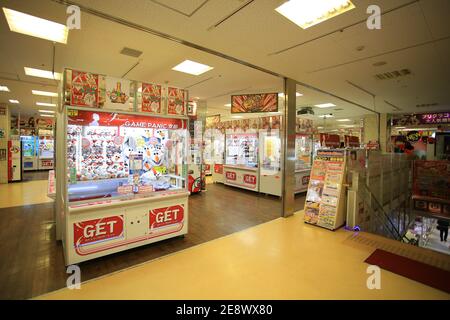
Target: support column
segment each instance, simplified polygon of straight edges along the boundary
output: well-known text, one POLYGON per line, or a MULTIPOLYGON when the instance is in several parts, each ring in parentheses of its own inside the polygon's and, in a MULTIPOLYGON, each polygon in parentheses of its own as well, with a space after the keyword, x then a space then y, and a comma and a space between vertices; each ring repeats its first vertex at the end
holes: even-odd
POLYGON ((4 184, 8 183, 8 145, 10 125, 10 120, 9 109, 6 104, 0 104, 0 184, 4 184))
POLYGON ((379 124, 378 115, 376 114, 372 114, 364 116, 364 138, 363 143, 366 144, 370 142, 378 141, 379 142, 380 141, 379 132, 379 124))
POLYGON ((290 79, 285 78, 284 83, 284 94, 285 100, 283 126, 282 124, 283 140, 282 156, 283 170, 282 199, 283 204, 282 207, 282 217, 288 217, 294 214, 295 210, 295 198, 294 194, 295 184, 295 149, 296 127, 296 82, 290 79))

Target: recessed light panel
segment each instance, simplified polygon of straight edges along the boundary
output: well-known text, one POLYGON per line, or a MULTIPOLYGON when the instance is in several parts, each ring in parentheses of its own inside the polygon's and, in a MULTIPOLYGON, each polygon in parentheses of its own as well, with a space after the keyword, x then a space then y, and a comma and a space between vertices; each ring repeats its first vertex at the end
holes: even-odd
POLYGON ((10 92, 9 88, 6 86, 4 86, 0 85, 0 91, 6 92, 10 92))
POLYGON ((346 12, 355 8, 354 4, 349 0, 291 0, 284 3, 275 10, 282 15, 300 27, 306 29, 346 12))
POLYGON ((4 13, 8 24, 11 31, 56 42, 66 44, 68 36, 68 29, 65 25, 30 15, 17 11, 6 8, 3 8, 4 13))
POLYGON ((56 104, 52 103, 48 103, 38 102, 35 104, 38 106, 52 107, 56 107, 56 104))
POLYGON ((19 101, 18 100, 10 99, 9 102, 13 104, 19 104, 19 101))
POLYGON ((189 60, 184 61, 173 68, 171 69, 173 70, 194 75, 200 75, 204 73, 213 69, 213 67, 189 60))
POLYGON ((321 104, 315 105, 315 107, 322 108, 329 108, 337 106, 331 103, 323 103, 325 104, 321 104))
POLYGON ((32 90, 32 94, 36 95, 52 97, 58 97, 58 94, 54 92, 41 91, 37 90, 32 90))
POLYGON ((37 77, 55 80, 60 80, 61 78, 61 74, 57 72, 55 72, 44 70, 26 67, 24 67, 25 74, 29 76, 37 77))

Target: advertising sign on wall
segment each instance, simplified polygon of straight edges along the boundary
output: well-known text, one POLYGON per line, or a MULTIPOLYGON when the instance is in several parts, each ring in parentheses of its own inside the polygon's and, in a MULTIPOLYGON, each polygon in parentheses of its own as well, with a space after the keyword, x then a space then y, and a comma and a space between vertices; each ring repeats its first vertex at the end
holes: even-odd
POLYGON ((231 95, 231 113, 247 113, 270 112, 278 112, 278 93, 263 93, 261 94, 231 95))
POLYGON ((133 105, 130 101, 130 95, 131 81, 124 79, 110 77, 106 77, 106 99, 104 107, 108 109, 119 110, 133 110, 133 105))
POLYGON ((76 106, 87 107, 99 107, 99 76, 95 74, 90 73, 71 70, 71 74, 70 97, 70 105, 76 106))
POLYGON ((399 125, 404 126, 413 125, 436 124, 450 124, 450 112, 439 112, 435 113, 412 114, 402 115, 400 117, 393 119, 393 125, 399 125))

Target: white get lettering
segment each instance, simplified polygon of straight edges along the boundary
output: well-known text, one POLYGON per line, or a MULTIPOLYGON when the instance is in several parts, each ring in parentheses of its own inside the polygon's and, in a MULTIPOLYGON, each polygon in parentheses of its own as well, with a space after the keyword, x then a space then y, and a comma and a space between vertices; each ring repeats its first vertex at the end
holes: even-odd
POLYGON ((178 217, 178 212, 179 214, 180 209, 172 209, 171 211, 161 212, 157 214, 156 215, 156 222, 158 223, 162 223, 172 221, 176 221, 178 217))
POLYGON ((116 221, 110 221, 108 222, 104 222, 98 223, 95 225, 90 225, 85 227, 84 230, 84 237, 87 238, 91 238, 95 236, 107 235, 108 231, 106 229, 106 225, 109 225, 109 229, 109 233, 113 233, 114 229, 114 225, 118 222, 116 221))

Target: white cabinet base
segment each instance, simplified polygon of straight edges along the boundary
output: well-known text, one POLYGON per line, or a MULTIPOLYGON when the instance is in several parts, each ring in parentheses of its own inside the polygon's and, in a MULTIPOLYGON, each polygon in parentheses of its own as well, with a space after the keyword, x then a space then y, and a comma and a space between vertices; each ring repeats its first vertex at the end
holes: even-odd
POLYGON ((234 166, 224 165, 223 170, 224 184, 249 190, 259 192, 259 170, 256 168, 250 168, 234 166))

